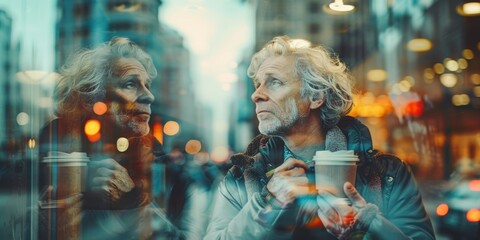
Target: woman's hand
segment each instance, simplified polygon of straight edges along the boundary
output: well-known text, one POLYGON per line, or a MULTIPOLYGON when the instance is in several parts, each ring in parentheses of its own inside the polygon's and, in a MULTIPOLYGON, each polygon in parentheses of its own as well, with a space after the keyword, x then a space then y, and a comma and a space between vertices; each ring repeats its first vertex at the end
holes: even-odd
POLYGON ((127 170, 117 162, 113 159, 109 158, 110 159, 106 159, 98 161, 91 161, 90 164, 91 189, 96 192, 103 192, 108 199, 112 201, 119 201, 124 194, 129 192, 133 189, 135 185, 133 181, 129 175, 127 170))

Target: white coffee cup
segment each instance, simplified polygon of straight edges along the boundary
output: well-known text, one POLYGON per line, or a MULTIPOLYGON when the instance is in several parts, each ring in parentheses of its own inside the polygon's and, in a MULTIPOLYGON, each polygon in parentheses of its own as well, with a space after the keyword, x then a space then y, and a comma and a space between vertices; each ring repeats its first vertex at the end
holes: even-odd
POLYGON ((344 183, 348 181, 355 185, 357 164, 359 160, 352 150, 344 150, 333 152, 327 150, 325 151, 317 151, 313 158, 315 165, 315 177, 316 189, 319 191, 334 188, 334 194, 339 197, 346 197, 343 190, 344 183))

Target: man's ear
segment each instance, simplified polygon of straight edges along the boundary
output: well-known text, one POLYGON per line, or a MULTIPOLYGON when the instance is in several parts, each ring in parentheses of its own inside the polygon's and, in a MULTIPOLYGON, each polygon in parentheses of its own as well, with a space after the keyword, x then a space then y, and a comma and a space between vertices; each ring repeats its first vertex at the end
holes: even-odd
POLYGON ((325 95, 322 93, 320 93, 316 92, 318 93, 313 93, 310 97, 310 109, 312 109, 312 110, 320 108, 323 104, 324 103, 324 99, 325 95))

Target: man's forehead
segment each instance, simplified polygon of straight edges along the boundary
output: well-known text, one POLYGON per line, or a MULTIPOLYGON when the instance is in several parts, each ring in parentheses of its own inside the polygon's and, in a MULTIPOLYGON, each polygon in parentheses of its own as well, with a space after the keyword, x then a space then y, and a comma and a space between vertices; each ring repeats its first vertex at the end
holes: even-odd
POLYGON ((133 58, 120 58, 115 61, 114 66, 114 74, 118 76, 131 75, 129 74, 138 75, 148 75, 145 68, 137 59, 133 58))
POLYGON ((293 56, 273 56, 267 58, 259 65, 258 69, 255 74, 254 80, 255 82, 257 78, 262 79, 270 75, 279 73, 282 74, 291 74, 294 65, 295 57, 293 56))

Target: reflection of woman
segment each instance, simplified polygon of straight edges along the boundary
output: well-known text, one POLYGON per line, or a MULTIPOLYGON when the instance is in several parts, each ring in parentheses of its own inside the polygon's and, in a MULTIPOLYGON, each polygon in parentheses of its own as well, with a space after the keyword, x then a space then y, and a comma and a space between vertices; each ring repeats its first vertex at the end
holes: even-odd
MULTIPOLYGON (((157 73, 149 56, 126 38, 117 38, 95 49, 82 51, 76 54, 69 63, 62 68, 62 77, 56 86, 55 93, 58 100, 57 118, 49 123, 41 132, 40 141, 40 156, 45 157, 49 151, 72 152, 86 152, 90 158, 87 189, 78 200, 84 210, 82 237, 86 239, 96 238, 100 239, 121 237, 122 239, 147 237, 152 234, 149 229, 139 233, 142 217, 146 217, 145 212, 152 200, 150 166, 155 161, 159 161, 163 154, 162 147, 149 133, 150 106, 155 99, 150 90, 151 82, 157 73), (87 122, 100 123, 100 131, 90 131, 87 122), (117 145, 123 141, 122 146, 117 145)), ((40 184, 46 189, 49 172, 43 171, 40 177, 40 184)), ((52 228, 56 226, 44 226, 52 228)))

